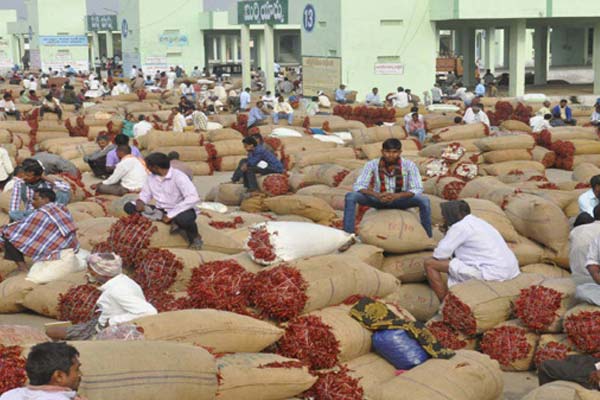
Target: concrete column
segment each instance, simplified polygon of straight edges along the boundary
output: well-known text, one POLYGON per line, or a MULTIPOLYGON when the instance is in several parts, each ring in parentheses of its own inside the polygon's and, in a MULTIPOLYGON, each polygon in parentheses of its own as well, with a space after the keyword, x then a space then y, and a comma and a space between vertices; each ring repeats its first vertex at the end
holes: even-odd
MULTIPOLYGON (((239 55, 238 38, 237 33, 234 37, 233 35, 232 52, 232 58, 235 63, 239 62, 239 55)), ((249 45, 248 43, 248 47, 249 49, 249 45)))
POLYGON ((218 49, 218 41, 217 37, 213 37, 213 46, 212 61, 217 61, 219 60, 218 49))
POLYGON ((17 35, 12 35, 11 41, 12 53, 12 58, 13 64, 20 64, 21 62, 21 57, 20 40, 17 35))
POLYGON ((510 40, 510 29, 506 26, 503 31, 503 65, 502 63, 503 68, 508 68, 509 66, 510 40))
POLYGON ((438 57, 440 52, 440 31, 437 26, 436 24, 435 26, 435 51, 436 57, 438 57))
POLYGON ((110 58, 114 57, 114 50, 113 35, 112 31, 108 31, 110 32, 106 32, 106 41, 107 57, 110 58))
POLYGON ((242 86, 244 89, 251 86, 251 69, 250 34, 250 29, 249 25, 241 25, 241 50, 242 72, 242 86))
POLYGON ((222 63, 226 63, 228 61, 227 56, 227 36, 222 34, 219 41, 220 45, 220 52, 219 57, 222 63))
POLYGON ((587 61, 589 57, 588 45, 590 33, 589 35, 589 29, 588 27, 584 27, 583 54, 582 59, 582 65, 587 65, 587 61))
POLYGON ((593 59, 594 81, 594 86, 593 90, 595 95, 600 95, 600 21, 594 25, 593 48, 593 59))
POLYGON ((535 66, 535 72, 534 81, 535 85, 544 85, 547 83, 548 67, 548 46, 549 42, 548 37, 548 26, 542 26, 537 28, 536 26, 534 38, 535 60, 534 64, 535 66))
POLYGON ((475 83, 475 59, 474 55, 475 49, 475 29, 469 28, 462 28, 460 31, 460 37, 463 59, 463 77, 462 79, 464 86, 473 86, 475 83))
POLYGON ((510 38, 509 45, 510 49, 509 72, 509 96, 512 97, 524 95, 525 89, 525 79, 526 49, 526 23, 525 19, 518 19, 511 25, 510 32, 510 38))
POLYGON ((99 42, 98 33, 96 32, 92 32, 92 57, 91 62, 92 68, 95 68, 95 63, 96 57, 100 57, 100 53, 99 42))
POLYGON ((259 66, 264 70, 265 70, 266 62, 266 55, 264 50, 265 48, 265 36, 264 31, 258 33, 257 38, 258 39, 256 45, 255 43, 257 57, 258 59, 259 66))
POLYGON ((275 93, 274 63, 274 29, 272 25, 264 25, 264 47, 262 51, 264 54, 265 60, 265 64, 263 68, 265 72, 266 76, 266 90, 275 93))
POLYGON ((495 74, 495 67, 496 63, 495 50, 496 41, 495 36, 496 29, 493 27, 487 28, 486 32, 485 51, 485 67, 490 70, 492 74, 495 74))
POLYGON ((461 33, 462 29, 456 29, 452 31, 453 51, 455 56, 457 56, 457 57, 462 54, 461 33))

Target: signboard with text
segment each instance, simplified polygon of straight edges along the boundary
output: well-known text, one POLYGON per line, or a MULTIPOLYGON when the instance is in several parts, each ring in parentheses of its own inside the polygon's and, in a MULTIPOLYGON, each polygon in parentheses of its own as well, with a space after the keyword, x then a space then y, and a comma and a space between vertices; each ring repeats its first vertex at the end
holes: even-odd
POLYGON ((144 72, 144 75, 148 75, 153 76, 158 71, 168 71, 168 62, 166 56, 147 56, 142 64, 142 68, 144 72))
POLYGON ((376 75, 404 75, 404 65, 399 63, 376 63, 374 67, 374 71, 376 75))
POLYGON ((317 92, 323 90, 327 95, 332 95, 341 83, 341 58, 315 57, 305 57, 302 58, 303 84, 303 91, 305 96, 314 96, 317 92))
POLYGON ((258 24, 288 24, 288 0, 247 0, 238 2, 238 23, 243 25, 258 24))
POLYGON ((66 36, 40 36, 39 41, 40 45, 45 46, 67 47, 76 46, 88 46, 88 40, 87 36, 66 36))
POLYGON ((87 15, 87 29, 94 32, 101 31, 115 31, 119 29, 117 23, 117 19, 116 15, 87 15))

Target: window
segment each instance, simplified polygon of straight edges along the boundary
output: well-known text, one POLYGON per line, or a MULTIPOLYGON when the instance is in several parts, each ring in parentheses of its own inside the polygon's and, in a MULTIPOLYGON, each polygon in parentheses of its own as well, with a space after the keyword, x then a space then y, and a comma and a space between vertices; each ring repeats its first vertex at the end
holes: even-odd
POLYGON ((403 20, 399 19, 384 19, 380 20, 380 26, 391 26, 398 27, 403 25, 403 20))

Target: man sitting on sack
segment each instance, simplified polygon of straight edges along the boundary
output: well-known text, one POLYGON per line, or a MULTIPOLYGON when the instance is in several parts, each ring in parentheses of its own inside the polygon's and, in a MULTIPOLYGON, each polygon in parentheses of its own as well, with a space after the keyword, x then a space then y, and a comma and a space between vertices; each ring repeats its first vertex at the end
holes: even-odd
MULTIPOLYGON (((576 298, 581 301, 587 302, 595 305, 600 306, 600 236, 596 236, 589 245, 587 256, 585 263, 585 268, 582 270, 570 260, 573 273, 572 277, 577 286, 576 291, 576 298)), ((600 206, 597 206, 593 211, 600 213, 600 206)), ((590 229, 596 228, 596 223, 590 224, 590 229)))
POLYGON ((513 279, 520 274, 518 261, 498 231, 491 225, 485 221, 471 214, 469 204, 462 200, 445 202, 441 204, 441 209, 447 231, 445 236, 439 243, 433 253, 433 257, 425 261, 425 270, 430 286, 441 302, 445 297, 450 286, 473 279, 489 281, 501 281, 513 279), (446 285, 442 278, 442 273, 448 273, 448 284, 446 285))
POLYGON ((276 173, 283 173, 284 169, 283 165, 272 152, 266 149, 264 145, 258 143, 256 137, 252 136, 247 136, 242 141, 244 147, 248 154, 247 158, 241 160, 237 168, 232 177, 232 182, 236 183, 243 179, 244 186, 250 194, 258 191, 258 184, 256 174, 264 175, 276 173))
POLYGON ((79 243, 76 236, 76 227, 70 212, 62 205, 56 203, 56 194, 51 190, 46 188, 36 189, 33 198, 34 211, 22 220, 6 225, 2 230, 2 238, 4 242, 5 258, 16 263, 20 271, 28 271, 24 256, 32 257, 33 261, 59 260, 62 256, 61 251, 69 249, 79 250, 79 243))
POLYGON ((590 189, 580 195, 578 199, 579 209, 580 213, 587 213, 591 216, 594 216, 594 208, 600 204, 600 175, 595 175, 590 180, 590 189))
POLYGON ((117 149, 117 155, 120 160, 110 177, 98 184, 91 185, 91 189, 96 190, 96 194, 107 194, 111 195, 122 196, 128 193, 135 193, 140 192, 148 176, 148 171, 143 159, 136 157, 131 154, 131 147, 127 145, 120 145, 117 149))
POLYGON ((140 286, 134 281, 122 272, 122 259, 114 253, 95 253, 87 257, 88 266, 87 275, 88 283, 95 285, 102 293, 96 303, 97 312, 95 317, 88 322, 66 327, 49 326, 46 330, 47 335, 55 340, 90 340, 101 330, 107 327, 124 323, 140 317, 157 314, 157 310, 147 301, 140 286))
POLYGON ((401 157, 402 143, 397 139, 392 138, 384 141, 382 147, 382 157, 369 161, 364 167, 353 187, 353 191, 346 194, 345 198, 344 219, 344 230, 349 233, 354 233, 355 227, 356 205, 364 205, 378 209, 397 209, 404 210, 410 208, 419 207, 420 221, 428 236, 432 236, 430 199, 422 195, 423 189, 421 175, 415 163, 401 157))

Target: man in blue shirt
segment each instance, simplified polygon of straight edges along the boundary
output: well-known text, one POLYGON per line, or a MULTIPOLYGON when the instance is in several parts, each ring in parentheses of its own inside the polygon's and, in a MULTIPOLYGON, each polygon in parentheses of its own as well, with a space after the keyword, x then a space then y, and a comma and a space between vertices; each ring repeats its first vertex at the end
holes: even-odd
POLYGON ((559 105, 555 106, 552 110, 552 114, 553 118, 550 124, 554 126, 576 125, 576 121, 572 117, 572 109, 566 104, 568 103, 566 99, 562 99, 559 105))
POLYGON ((475 95, 479 97, 484 97, 486 92, 486 89, 483 83, 481 81, 476 85, 475 90, 475 95))
POLYGON ((250 93, 251 89, 250 88, 246 88, 240 95, 239 100, 240 98, 240 110, 242 111, 246 111, 249 109, 249 105, 251 101, 251 97, 250 93))
POLYGON ((242 141, 245 149, 248 153, 248 157, 240 161, 238 167, 232 177, 232 182, 236 183, 241 179, 243 179, 244 186, 250 194, 258 191, 258 182, 256 176, 257 173, 264 175, 275 173, 284 173, 284 168, 280 160, 277 159, 275 155, 267 150, 263 145, 259 145, 256 139, 251 136, 247 136, 242 141))
POLYGON ((250 110, 248 118, 247 127, 250 128, 254 126, 259 125, 266 121, 267 117, 263 111, 264 106, 264 102, 261 100, 256 103, 258 104, 250 110))
POLYGON ((348 103, 348 101, 346 98, 347 93, 345 89, 346 89, 346 85, 341 84, 337 90, 335 92, 335 101, 339 103, 344 104, 348 103))

